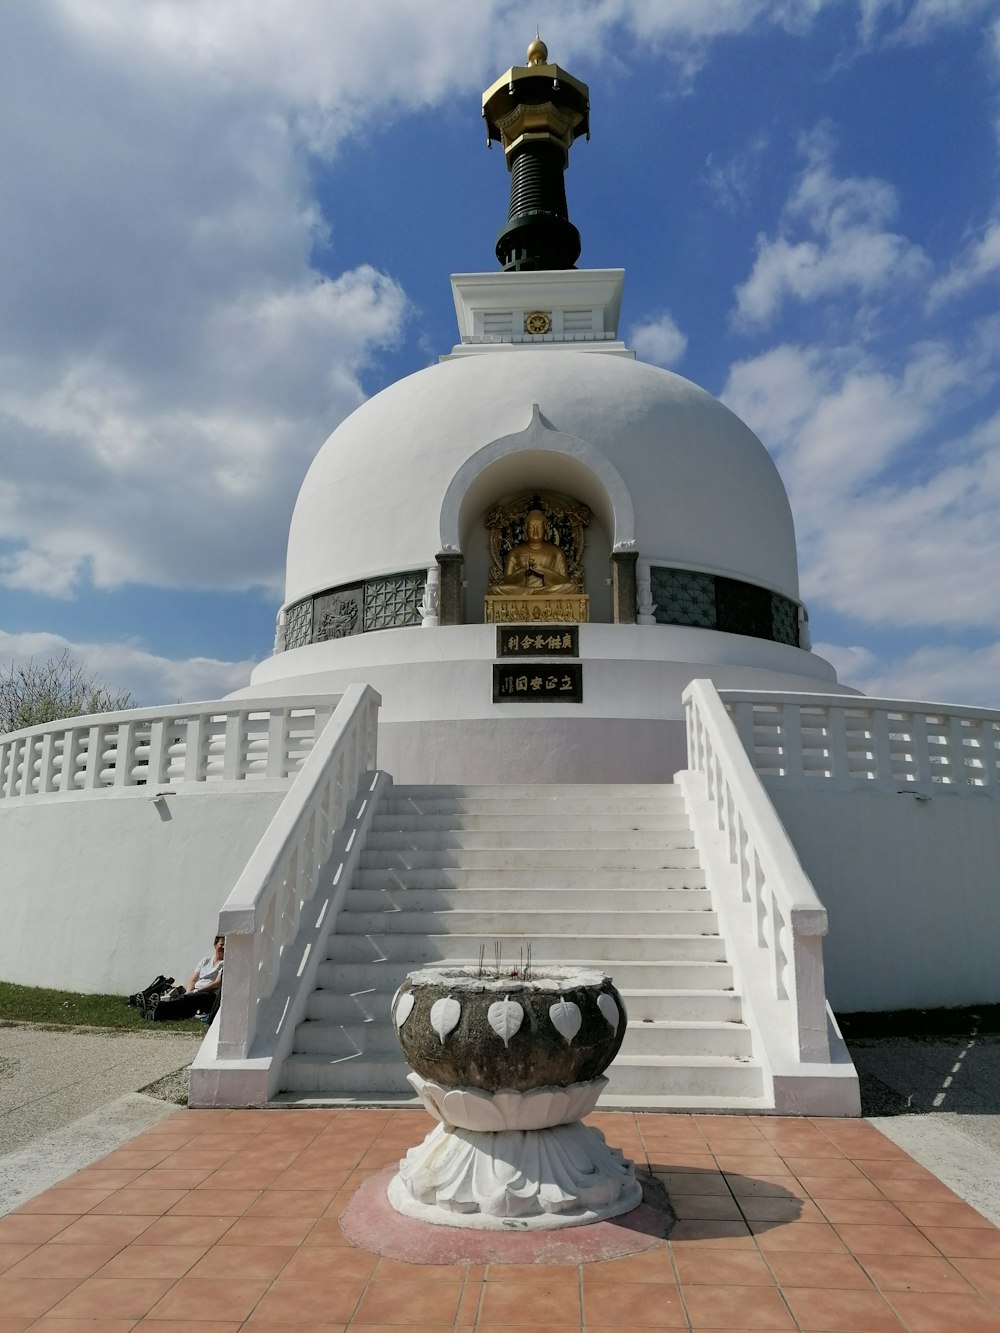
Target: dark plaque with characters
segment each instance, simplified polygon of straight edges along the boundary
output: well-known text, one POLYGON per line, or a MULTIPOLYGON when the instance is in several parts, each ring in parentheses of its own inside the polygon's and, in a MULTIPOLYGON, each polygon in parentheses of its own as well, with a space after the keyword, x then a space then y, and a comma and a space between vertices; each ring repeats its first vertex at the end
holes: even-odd
POLYGON ((582 703, 582 663, 512 665, 498 663, 493 665, 493 699, 495 703, 513 702, 582 703))
POLYGON ((510 624, 497 626, 497 657, 579 657, 579 627, 575 625, 527 625, 510 624))

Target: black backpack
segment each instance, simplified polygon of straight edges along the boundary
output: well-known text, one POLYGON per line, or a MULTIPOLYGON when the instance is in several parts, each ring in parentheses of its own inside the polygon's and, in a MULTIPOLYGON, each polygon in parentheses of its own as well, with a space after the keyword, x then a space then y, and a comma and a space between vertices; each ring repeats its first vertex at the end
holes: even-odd
POLYGON ((145 1004, 153 994, 161 995, 174 985, 174 978, 165 976, 161 974, 144 990, 131 994, 127 998, 127 1005, 143 1010, 145 1004))

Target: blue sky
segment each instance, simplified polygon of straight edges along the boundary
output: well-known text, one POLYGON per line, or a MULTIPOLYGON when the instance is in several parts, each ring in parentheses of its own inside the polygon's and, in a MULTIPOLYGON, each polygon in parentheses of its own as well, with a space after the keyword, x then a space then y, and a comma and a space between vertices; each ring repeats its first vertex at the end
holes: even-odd
POLYGON ((214 697, 246 682, 252 664, 270 652, 290 510, 310 459, 342 416, 395 378, 429 364, 456 341, 448 273, 494 269, 493 238, 506 213, 507 177, 501 153, 485 151, 479 93, 523 53, 537 23, 554 59, 591 86, 593 141, 576 145, 566 185, 586 267, 625 266, 624 336, 642 357, 682 373, 722 398, 756 430, 777 460, 796 512, 801 584, 817 645, 847 681, 871 693, 1000 706, 1000 5, 969 0, 436 0, 375 0, 365 7, 336 0, 14 0, 0 10, 0 121, 8 186, 0 229, 0 662, 70 650, 142 703, 214 697))

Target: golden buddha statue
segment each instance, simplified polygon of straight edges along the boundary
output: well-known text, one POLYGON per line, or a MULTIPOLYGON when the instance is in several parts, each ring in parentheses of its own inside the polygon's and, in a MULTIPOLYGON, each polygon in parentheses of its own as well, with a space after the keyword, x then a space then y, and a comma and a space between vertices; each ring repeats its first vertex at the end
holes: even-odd
POLYGON ((526 541, 511 548, 506 557, 503 578, 490 589, 491 593, 506 596, 549 596, 578 593, 578 589, 569 578, 569 570, 564 552, 554 543, 545 540, 546 516, 540 509, 531 509, 525 516, 526 541))

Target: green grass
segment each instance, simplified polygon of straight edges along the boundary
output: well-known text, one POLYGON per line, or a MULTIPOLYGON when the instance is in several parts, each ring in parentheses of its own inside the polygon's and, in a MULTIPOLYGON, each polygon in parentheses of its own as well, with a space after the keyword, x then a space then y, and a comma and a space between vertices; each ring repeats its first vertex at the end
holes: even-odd
POLYGON ((63 990, 23 986, 0 981, 0 1023, 21 1022, 60 1026, 83 1026, 117 1030, 175 1030, 204 1031, 204 1026, 196 1019, 166 1021, 153 1024, 143 1019, 139 1011, 128 1006, 126 997, 118 995, 80 994, 63 990))

